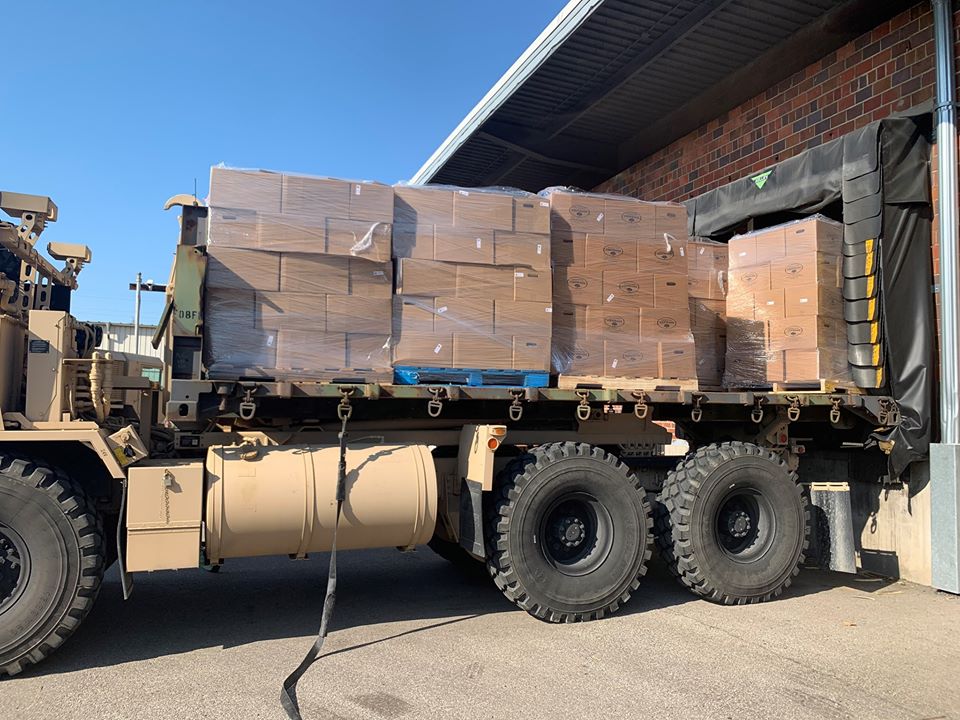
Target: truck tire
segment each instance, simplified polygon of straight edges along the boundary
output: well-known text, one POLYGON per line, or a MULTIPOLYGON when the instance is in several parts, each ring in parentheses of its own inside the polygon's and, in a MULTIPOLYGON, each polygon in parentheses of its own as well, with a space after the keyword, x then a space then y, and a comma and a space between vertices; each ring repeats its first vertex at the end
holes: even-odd
POLYGON ((655 510, 657 543, 661 555, 680 582, 694 593, 713 602, 730 605, 760 602, 779 596, 797 574, 809 544, 809 506, 795 473, 791 472, 779 456, 758 446, 740 442, 728 442, 703 447, 687 458, 669 474, 659 497, 659 507, 655 510))
POLYGON ((652 522, 648 502, 639 481, 621 461, 599 448, 582 443, 565 442, 542 446, 513 460, 499 476, 487 513, 488 569, 498 588, 513 602, 536 617, 549 622, 570 622, 597 619, 616 611, 639 585, 652 549, 652 522))
POLYGON ((32 460, 0 453, 0 677, 14 675, 43 659, 64 642, 78 627, 93 605, 101 584, 104 562, 104 542, 102 525, 82 489, 61 471, 32 460))

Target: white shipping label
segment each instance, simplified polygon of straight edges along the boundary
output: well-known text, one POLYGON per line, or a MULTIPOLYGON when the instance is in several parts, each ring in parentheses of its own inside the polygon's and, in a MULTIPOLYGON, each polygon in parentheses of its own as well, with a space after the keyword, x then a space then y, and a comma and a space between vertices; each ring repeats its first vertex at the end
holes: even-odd
POLYGON ((705 248, 701 247, 699 250, 699 254, 704 254, 705 250, 705 248))
POLYGON ((548 313, 552 313, 552 307, 547 307, 546 309, 545 307, 545 312, 548 313))
POLYGON ((361 185, 357 184, 355 186, 355 195, 360 195, 361 193, 361 185))
POLYGON ((476 248, 481 250, 482 246, 482 240, 479 236, 476 239, 476 248))
POLYGON ((441 351, 443 345, 438 343, 435 347, 434 349, 434 353, 437 354, 441 351))
POLYGON ((525 277, 525 273, 523 272, 515 272, 515 277, 521 278, 525 277))
POLYGON ((805 298, 800 298, 799 302, 802 303, 806 303, 809 301, 808 298, 807 298, 803 297, 805 298))
POLYGON ((771 300, 769 300, 765 303, 768 305, 774 305, 775 303, 775 301, 771 300))
POLYGON ((441 314, 446 312, 448 308, 447 306, 443 306, 439 308, 438 307, 437 312, 441 314))
POLYGON ((604 215, 602 212, 597 215, 597 222, 602 222, 604 215))
POLYGON ((384 271, 383 271, 377 270, 379 271, 373 271, 373 276, 377 277, 381 277, 385 275, 384 271))
POLYGON ((469 196, 470 193, 468 191, 464 190, 459 190, 458 193, 463 196, 469 196))
POLYGON ((606 302, 610 302, 614 299, 615 295, 611 293, 611 294, 608 295, 606 299, 606 302))
POLYGON ((269 347, 272 347, 274 343, 274 339, 275 339, 273 335, 269 335, 267 339, 266 345, 269 347))
POLYGON ((543 201, 541 201, 540 204, 541 207, 550 207, 549 202, 543 201))
POLYGON ((680 256, 683 257, 685 256, 685 250, 683 246, 681 246, 680 249, 680 256))
POLYGON ((541 255, 542 253, 542 243, 538 243, 536 247, 536 251, 538 255, 541 255))
POLYGON ((616 369, 618 365, 618 359, 616 358, 612 360, 611 367, 612 369, 616 369))
POLYGON ((742 251, 737 255, 740 257, 744 257, 748 254, 747 253, 746 251, 742 251))

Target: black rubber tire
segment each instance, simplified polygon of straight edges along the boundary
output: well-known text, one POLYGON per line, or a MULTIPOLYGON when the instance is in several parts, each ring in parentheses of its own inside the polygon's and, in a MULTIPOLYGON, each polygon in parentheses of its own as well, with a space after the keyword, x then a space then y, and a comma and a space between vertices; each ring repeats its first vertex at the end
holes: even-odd
POLYGON ((484 563, 470 555, 461 545, 445 539, 435 534, 428 543, 428 547, 435 553, 455 566, 458 570, 470 574, 481 574, 485 572, 484 563))
POLYGON ((76 630, 91 608, 100 590, 104 566, 104 540, 102 523, 82 489, 63 472, 36 461, 0 453, 0 530, 17 534, 28 558, 19 557, 19 572, 12 592, 5 592, 9 603, 0 615, 0 677, 14 675, 45 658, 58 647, 76 630), (24 585, 24 569, 28 565, 29 571, 24 585))
POLYGON ((796 476, 778 455, 759 446, 740 442, 728 442, 703 447, 688 457, 669 474, 654 509, 657 546, 662 557, 680 582, 695 594, 714 602, 730 605, 761 602, 779 596, 798 573, 809 545, 810 513, 806 495, 796 476), (758 498, 768 509, 757 525, 754 530, 756 546, 742 551, 724 549, 719 530, 722 508, 738 493, 758 498))
POLYGON ((536 617, 549 622, 574 622, 601 618, 618 610, 638 587, 652 552, 652 519, 645 493, 639 481, 621 461, 599 448, 582 443, 565 442, 542 446, 513 460, 500 474, 487 509, 488 569, 497 586, 507 598, 536 617), (562 506, 566 498, 587 498, 605 519, 597 524, 605 524, 604 538, 591 540, 594 548, 607 547, 592 561, 597 565, 574 577, 560 569, 556 560, 550 560, 547 535, 542 531, 553 510, 562 506))

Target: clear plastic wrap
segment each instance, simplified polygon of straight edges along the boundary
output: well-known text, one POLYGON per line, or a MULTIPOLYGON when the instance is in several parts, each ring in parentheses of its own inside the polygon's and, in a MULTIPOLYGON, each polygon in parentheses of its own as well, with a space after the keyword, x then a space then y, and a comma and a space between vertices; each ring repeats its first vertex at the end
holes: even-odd
POLYGON ((391 376, 392 264, 375 262, 359 258, 295 253, 278 253, 213 246, 209 246, 204 318, 205 363, 212 377, 266 377, 326 380, 338 377, 365 377, 386 381, 391 376))
POLYGON ((386 263, 391 257, 391 229, 393 210, 393 190, 384 184, 216 166, 211 168, 210 189, 207 202, 210 207, 208 245, 226 248, 350 256, 386 263))
POLYGON ((563 188, 549 188, 539 194, 551 204, 552 259, 554 263, 552 364, 555 372, 565 375, 628 378, 668 378, 692 380, 697 376, 694 336, 690 324, 686 208, 677 203, 650 203, 623 196, 585 193, 563 188))
POLYGON ((726 293, 728 261, 728 248, 726 244, 702 239, 691 239, 688 243, 688 286, 691 326, 695 342, 697 378, 701 388, 722 386, 725 363, 727 326, 725 297, 726 293))
POLYGON ((846 358, 846 325, 843 319, 840 264, 843 226, 819 214, 814 216, 734 237, 729 242, 728 292, 726 299, 727 329, 727 351, 724 384, 730 387, 766 387, 775 383, 816 384, 824 381, 845 383, 852 381, 846 358))
POLYGON ((400 185, 394 186, 394 257, 437 261, 505 266, 524 266, 546 270, 550 269, 550 226, 549 203, 535 195, 511 188, 463 188, 441 185, 400 185))
POLYGON ((455 187, 397 185, 395 190, 393 255, 397 258, 396 295, 394 302, 394 367, 502 370, 549 372, 552 323, 549 204, 535 195, 505 188, 464 189, 455 187))

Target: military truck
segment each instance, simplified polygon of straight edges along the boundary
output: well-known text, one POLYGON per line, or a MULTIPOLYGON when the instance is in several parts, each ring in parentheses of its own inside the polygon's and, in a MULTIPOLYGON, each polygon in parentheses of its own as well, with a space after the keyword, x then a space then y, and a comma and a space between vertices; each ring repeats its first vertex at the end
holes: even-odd
POLYGON ((621 608, 641 584, 654 543, 679 580, 696 595, 724 604, 750 603, 774 598, 788 586, 810 553, 812 509, 831 533, 819 533, 819 553, 828 552, 832 566, 852 570, 852 541, 845 482, 812 486, 796 473, 804 453, 855 453, 882 460, 883 444, 870 439, 899 423, 896 405, 889 397, 828 389, 811 392, 713 392, 666 384, 652 388, 580 387, 576 389, 372 383, 348 376, 324 383, 271 378, 210 379, 203 366, 203 317, 207 208, 190 195, 171 198, 166 207, 180 207, 180 234, 155 345, 165 347, 165 360, 98 350, 98 330, 70 315, 70 297, 92 252, 84 246, 49 242, 47 260, 38 250, 39 237, 58 214, 50 198, 2 192, 0 207, 13 221, 0 223, 2 271, 0 329, 0 403, 0 674, 15 675, 53 652, 77 629, 97 598, 105 569, 116 562, 127 597, 139 572, 219 566, 235 557, 271 555, 301 558, 338 549, 428 546, 455 564, 486 568, 496 587, 517 606, 548 622, 598 619, 621 608), (675 455, 670 423, 690 445, 690 453, 675 455), (160 369, 161 382, 147 378, 160 369))

